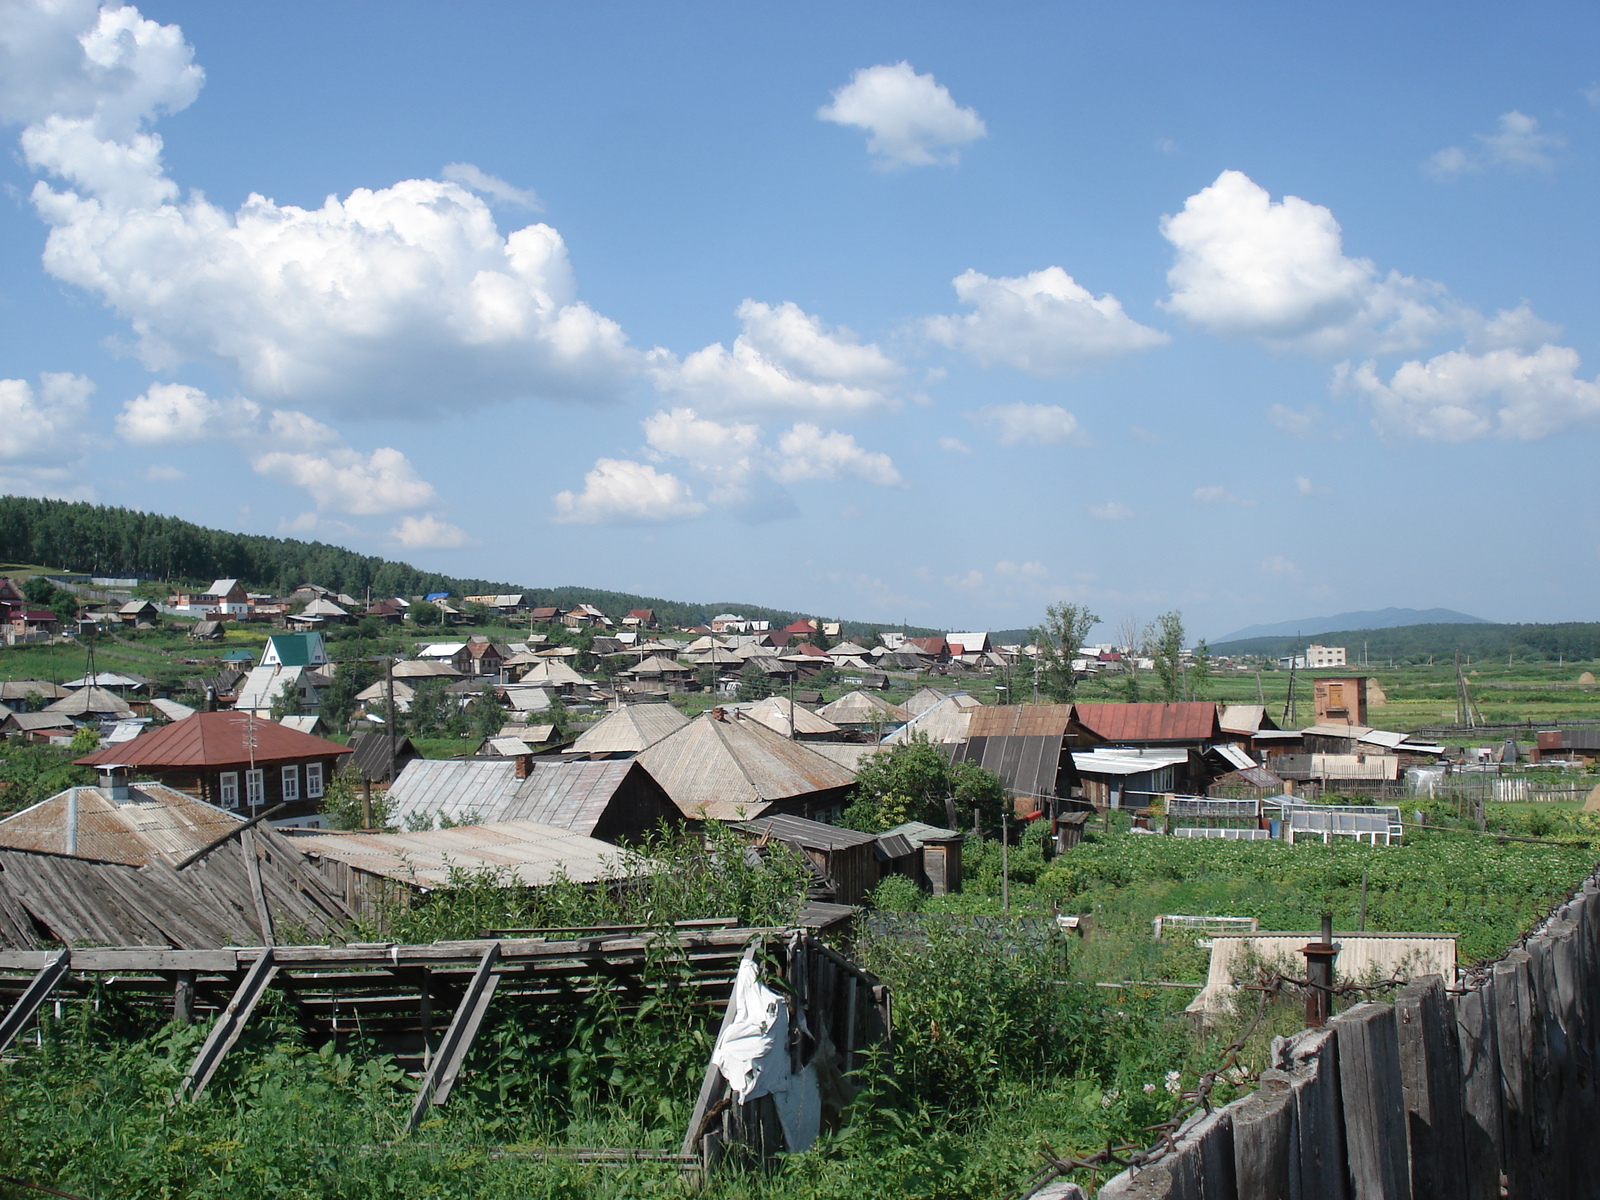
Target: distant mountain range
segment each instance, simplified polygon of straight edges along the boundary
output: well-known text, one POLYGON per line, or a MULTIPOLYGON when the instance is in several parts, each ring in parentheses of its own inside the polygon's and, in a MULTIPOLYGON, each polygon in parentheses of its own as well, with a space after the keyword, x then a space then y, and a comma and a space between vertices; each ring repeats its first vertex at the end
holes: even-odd
POLYGON ((1267 637, 1315 636, 1323 633, 1339 631, 1385 629, 1417 625, 1460 624, 1490 624, 1486 619, 1443 608, 1423 610, 1390 607, 1383 610, 1348 612, 1330 616, 1305 618, 1272 624, 1254 625, 1214 640, 1212 644, 1217 646, 1244 640, 1267 637))

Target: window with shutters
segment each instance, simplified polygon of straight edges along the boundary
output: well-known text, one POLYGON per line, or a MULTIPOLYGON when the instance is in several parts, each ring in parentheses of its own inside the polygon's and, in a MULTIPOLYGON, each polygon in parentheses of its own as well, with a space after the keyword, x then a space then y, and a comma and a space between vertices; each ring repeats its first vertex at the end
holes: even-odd
POLYGON ((296 764, 282 767, 282 784, 281 799, 286 802, 300 800, 300 785, 299 768, 296 764))
POLYGON ((320 799, 324 794, 324 767, 322 763, 307 763, 305 769, 306 794, 309 799, 320 799))

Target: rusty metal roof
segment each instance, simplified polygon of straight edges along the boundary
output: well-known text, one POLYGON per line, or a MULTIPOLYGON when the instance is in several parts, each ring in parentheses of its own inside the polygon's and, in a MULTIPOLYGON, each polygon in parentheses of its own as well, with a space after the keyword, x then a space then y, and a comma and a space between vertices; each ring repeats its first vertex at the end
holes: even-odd
POLYGON ((1063 737, 1070 731, 1074 717, 1074 706, 1070 704, 1025 704, 1020 705, 976 707, 970 710, 967 733, 969 738, 1006 736, 1063 737))
POLYGON ((1202 741, 1218 739, 1220 733, 1216 703, 1199 702, 1079 703, 1074 707, 1078 724, 1109 743, 1202 741))
POLYGON ((854 773, 812 750, 806 743, 788 740, 756 721, 724 718, 713 709, 645 750, 638 759, 666 790, 682 813, 691 819, 738 820, 757 817, 774 801, 845 789, 854 783, 854 773))
POLYGON ((852 725, 873 725, 908 722, 913 714, 865 691, 858 690, 849 692, 817 710, 817 714, 837 726, 852 725))
POLYGON ((143 782, 131 786, 127 801, 115 801, 105 789, 89 786, 70 788, 0 821, 0 847, 66 854, 74 800, 76 805, 76 857, 141 866, 153 858, 181 859, 239 825, 244 818, 159 783, 143 782))
POLYGON ((337 859, 357 870, 428 888, 448 887, 456 873, 490 870, 528 886, 545 886, 560 878, 580 883, 626 878, 639 872, 648 861, 620 847, 565 830, 530 820, 515 820, 415 833, 368 834, 364 833, 321 834, 296 837, 293 844, 308 855, 337 859))
POLYGON ((80 765, 120 764, 148 770, 232 766, 253 761, 260 763, 327 758, 351 753, 347 746, 298 732, 271 720, 253 718, 246 712, 202 712, 75 760, 80 765))
POLYGON ((811 710, 791 702, 787 697, 771 696, 750 706, 746 714, 749 718, 760 722, 786 738, 791 731, 790 727, 793 722, 793 732, 798 735, 827 735, 839 733, 839 727, 811 710))

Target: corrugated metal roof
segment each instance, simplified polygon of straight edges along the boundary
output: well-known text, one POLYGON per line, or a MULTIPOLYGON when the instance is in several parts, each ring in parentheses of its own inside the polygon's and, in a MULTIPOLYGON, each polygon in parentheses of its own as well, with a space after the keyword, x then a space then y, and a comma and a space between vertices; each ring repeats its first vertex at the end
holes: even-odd
POLYGON ((971 761, 999 775, 1006 790, 1017 795, 1037 797, 1067 794, 1059 789, 1070 784, 1070 779, 1063 779, 1063 763, 1071 777, 1071 760, 1065 757, 1065 741, 1060 735, 1036 735, 976 737, 951 747, 953 761, 971 761))
POLYGON ((68 830, 74 797, 77 811, 76 857, 139 865, 157 857, 182 858, 239 825, 243 818, 159 783, 143 782, 133 785, 126 802, 113 801, 104 789, 88 786, 67 789, 0 822, 0 847, 68 854, 68 830))
POLYGON ((834 850, 872 843, 876 836, 787 814, 775 814, 739 823, 738 828, 763 834, 810 849, 834 850))
POLYGON ((1220 733, 1215 702, 1080 703, 1075 706, 1076 720, 1086 729, 1108 742, 1205 741, 1216 739, 1220 733))
POLYGON ((504 810, 504 819, 523 819, 536 821, 555 827, 590 834, 594 832, 621 791, 629 784, 630 776, 645 777, 643 786, 649 788, 654 783, 635 759, 533 764, 528 777, 520 783, 504 810))
POLYGON ((687 724, 689 719, 671 704, 638 704, 628 705, 608 714, 578 737, 571 747, 571 751, 592 754, 638 753, 687 724))
POLYGON ((645 750, 638 759, 662 785, 683 814, 692 819, 736 820, 758 816, 774 801, 845 789, 854 782, 854 774, 813 750, 808 744, 785 739, 757 722, 718 719, 714 712, 706 713, 645 750))
POLYGON ((1235 745, 1224 743, 1219 743, 1210 749, 1233 767, 1240 770, 1245 770, 1257 765, 1253 759, 1243 750, 1235 745))
POLYGON ((949 693, 925 685, 907 699, 901 707, 916 716, 925 712, 948 698, 949 693))
POLYGON ((808 748, 854 774, 858 772, 863 761, 879 752, 882 747, 873 744, 821 741, 806 743, 808 748))
POLYGON ((1015 736, 1042 737, 1046 736, 1063 737, 1069 732, 1073 722, 1074 706, 1070 704, 1026 704, 1003 706, 985 706, 970 710, 967 734, 968 738, 1015 736))
POLYGON ((1303 735, 1353 739, 1363 738, 1374 732, 1372 727, 1339 723, 1318 723, 1300 730, 1303 735))
POLYGON ((371 834, 351 833, 314 835, 295 839, 296 847, 309 854, 334 858, 358 870, 429 888, 447 887, 454 872, 492 870, 528 886, 543 886, 562 878, 580 883, 627 878, 647 865, 643 858, 616 846, 535 821, 514 820, 416 833, 371 834))
POLYGON ((347 754, 348 747, 304 734, 277 723, 238 712, 202 712, 144 734, 128 743, 98 751, 74 761, 82 765, 123 764, 143 769, 226 766, 249 762, 315 759, 347 754), (253 738, 253 756, 249 742, 253 738))
POLYGON ((401 825, 422 815, 435 819, 442 815, 456 821, 473 814, 482 820, 496 820, 503 804, 516 791, 515 764, 513 760, 489 759, 430 760, 418 758, 406 764, 387 792, 392 820, 401 825))
POLYGON ((1111 749, 1096 749, 1091 751, 1074 752, 1072 756, 1075 765, 1081 774, 1098 775, 1132 776, 1187 762, 1187 752, 1179 750, 1126 751, 1111 749))
POLYGON ((960 831, 945 828, 918 821, 907 821, 888 830, 883 836, 894 834, 903 836, 914 845, 920 846, 926 842, 958 839, 963 836, 960 831))

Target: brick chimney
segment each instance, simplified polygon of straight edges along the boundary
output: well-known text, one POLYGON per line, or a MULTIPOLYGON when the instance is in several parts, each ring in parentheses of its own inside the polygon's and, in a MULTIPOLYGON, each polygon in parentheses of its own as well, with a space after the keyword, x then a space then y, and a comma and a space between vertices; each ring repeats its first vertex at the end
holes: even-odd
POLYGON ((532 754, 519 754, 514 757, 515 766, 514 770, 515 778, 519 780, 526 780, 531 772, 532 754))

